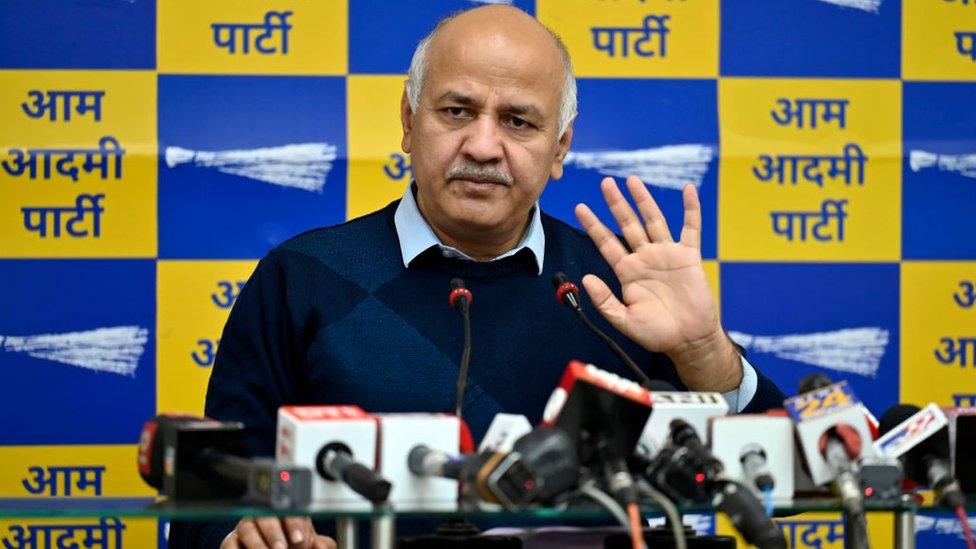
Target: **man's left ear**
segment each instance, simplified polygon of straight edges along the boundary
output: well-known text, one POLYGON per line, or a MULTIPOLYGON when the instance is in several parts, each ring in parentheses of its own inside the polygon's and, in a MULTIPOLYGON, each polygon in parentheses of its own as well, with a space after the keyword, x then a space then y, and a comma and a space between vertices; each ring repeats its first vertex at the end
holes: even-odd
POLYGON ((557 180, 562 177, 564 169, 563 163, 567 154, 568 154, 573 134, 573 124, 571 121, 566 130, 559 139, 556 152, 550 172, 550 179, 557 180))

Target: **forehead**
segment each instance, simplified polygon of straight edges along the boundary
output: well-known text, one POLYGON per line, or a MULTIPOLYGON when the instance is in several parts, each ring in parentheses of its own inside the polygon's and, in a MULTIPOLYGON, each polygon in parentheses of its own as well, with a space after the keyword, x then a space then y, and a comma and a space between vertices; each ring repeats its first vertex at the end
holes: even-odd
POLYGON ((534 33, 519 33, 517 29, 494 28, 471 29, 468 33, 448 25, 437 36, 432 44, 427 70, 425 89, 435 98, 450 90, 476 95, 488 94, 509 100, 519 98, 533 100, 539 103, 539 107, 547 112, 558 108, 565 73, 561 54, 550 36, 539 26, 534 33))

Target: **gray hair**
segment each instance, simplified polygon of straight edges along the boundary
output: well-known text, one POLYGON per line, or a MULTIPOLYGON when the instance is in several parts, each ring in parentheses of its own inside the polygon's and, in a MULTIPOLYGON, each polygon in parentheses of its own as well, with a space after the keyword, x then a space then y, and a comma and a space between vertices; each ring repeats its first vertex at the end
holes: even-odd
MULTIPOLYGON (((439 21, 431 33, 420 41, 413 55, 408 72, 408 78, 406 82, 406 92, 412 111, 417 112, 427 72, 427 64, 431 45, 436 34, 444 25, 458 14, 454 14, 439 21)), ((557 44, 564 62, 564 80, 557 123, 557 136, 561 138, 577 114, 577 85, 569 53, 567 48, 562 40, 554 31, 544 26, 557 44)))

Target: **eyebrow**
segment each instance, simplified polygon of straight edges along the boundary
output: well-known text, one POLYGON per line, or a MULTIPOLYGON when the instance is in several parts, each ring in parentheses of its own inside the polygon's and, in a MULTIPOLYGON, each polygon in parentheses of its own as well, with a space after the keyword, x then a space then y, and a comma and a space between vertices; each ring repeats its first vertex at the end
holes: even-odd
MULTIPOLYGON (((504 106, 503 110, 510 114, 522 116, 527 115, 539 118, 543 118, 541 111, 535 106, 531 104, 512 104, 504 106)), ((461 105, 479 105, 480 103, 470 96, 464 94, 456 91, 447 91, 438 98, 439 101, 451 101, 461 105)))

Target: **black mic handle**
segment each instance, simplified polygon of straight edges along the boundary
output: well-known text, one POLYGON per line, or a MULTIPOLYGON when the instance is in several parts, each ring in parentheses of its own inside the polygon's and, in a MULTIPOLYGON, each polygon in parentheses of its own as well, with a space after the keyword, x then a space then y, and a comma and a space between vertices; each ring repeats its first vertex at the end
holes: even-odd
MULTIPOLYGON (((653 382, 615 341, 602 331, 591 321, 583 311, 581 307, 577 307, 573 309, 588 329, 599 337, 604 342, 633 373, 643 387, 649 387, 653 382)), ((567 298, 571 295, 572 294, 567 294, 567 298)))
POLYGON ((380 503, 387 500, 392 484, 364 465, 354 460, 348 453, 334 450, 329 450, 332 454, 328 464, 329 471, 339 476, 348 487, 374 503, 380 503))
POLYGON ((368 468, 357 462, 353 462, 345 468, 343 475, 343 479, 349 487, 373 503, 381 503, 387 500, 392 486, 390 482, 384 479, 368 468))
POLYGON ((725 482, 716 493, 713 503, 720 511, 726 514, 737 530, 746 541, 760 549, 787 549, 787 542, 782 532, 765 513, 763 506, 750 490, 733 482, 725 482))

